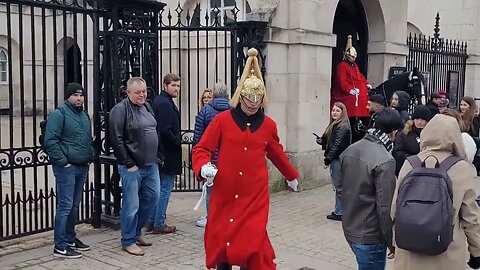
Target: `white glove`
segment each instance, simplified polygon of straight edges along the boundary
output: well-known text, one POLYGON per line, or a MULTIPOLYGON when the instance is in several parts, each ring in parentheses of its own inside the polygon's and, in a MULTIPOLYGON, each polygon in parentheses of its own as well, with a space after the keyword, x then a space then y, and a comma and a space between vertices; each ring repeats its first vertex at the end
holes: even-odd
POLYGON ((372 86, 369 84, 367 84, 367 88, 370 89, 372 89, 372 86))
POLYGON ((215 165, 214 165, 209 162, 209 163, 206 164, 202 166, 201 171, 201 176, 207 180, 207 186, 213 186, 213 181, 218 171, 218 170, 215 165))
POLYGON ((355 88, 354 88, 350 90, 350 94, 353 95, 359 95, 359 89, 355 88))
POLYGON ((298 191, 298 181, 299 180, 295 179, 291 181, 287 181, 288 186, 291 188, 292 188, 293 191, 298 191))

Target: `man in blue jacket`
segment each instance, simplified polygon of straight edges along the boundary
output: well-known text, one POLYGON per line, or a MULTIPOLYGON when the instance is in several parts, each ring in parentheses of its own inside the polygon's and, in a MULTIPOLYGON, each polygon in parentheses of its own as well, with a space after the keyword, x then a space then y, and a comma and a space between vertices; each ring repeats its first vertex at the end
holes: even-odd
MULTIPOLYGON (((196 118, 193 141, 193 146, 195 146, 200 140, 203 134, 210 123, 215 116, 220 113, 229 109, 230 109, 229 100, 228 90, 226 85, 222 83, 216 83, 213 89, 213 100, 208 103, 204 108, 202 108, 196 118)), ((200 227, 205 227, 207 222, 207 217, 201 217, 195 224, 200 227)), ((207 186, 206 207, 208 216, 209 199, 211 188, 207 186)), ((216 153, 211 163, 215 164, 217 159, 217 155, 216 153)))
POLYGON ((57 205, 55 218, 54 235, 54 256, 64 258, 80 258, 83 256, 77 251, 85 251, 89 250, 89 246, 83 243, 76 237, 75 226, 77 219, 79 204, 82 197, 83 188, 89 169, 89 165, 93 160, 94 153, 92 145, 91 128, 90 119, 87 113, 83 110, 84 98, 83 88, 80 84, 74 83, 69 83, 65 92, 66 101, 58 108, 53 111, 48 118, 44 141, 44 146, 45 150, 48 154, 56 180, 56 187, 57 205))
POLYGON ((159 141, 161 151, 163 151, 164 161, 163 166, 159 168, 160 176, 160 192, 157 204, 153 211, 147 226, 147 231, 153 230, 153 234, 166 234, 176 232, 176 226, 168 226, 165 224, 166 212, 171 192, 173 188, 175 175, 180 175, 182 171, 182 155, 180 125, 180 116, 179 111, 173 100, 178 96, 180 89, 180 77, 175 74, 167 74, 163 80, 163 89, 153 102, 152 106, 157 123, 157 131, 160 135, 161 141, 159 141))

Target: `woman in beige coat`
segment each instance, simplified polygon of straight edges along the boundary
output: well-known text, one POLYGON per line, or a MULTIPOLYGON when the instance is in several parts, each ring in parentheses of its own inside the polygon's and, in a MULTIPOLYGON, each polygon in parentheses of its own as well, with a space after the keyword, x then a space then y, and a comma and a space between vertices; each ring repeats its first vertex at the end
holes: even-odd
MULTIPOLYGON (((480 226, 479 222, 480 214, 480 209, 475 200, 476 195, 475 191, 474 180, 475 172, 471 165, 465 161, 460 161, 449 169, 448 174, 452 181, 453 197, 454 219, 454 233, 453 240, 445 252, 436 256, 430 256, 418 254, 397 248, 395 251, 395 258, 394 265, 396 270, 464 270, 470 253, 473 257, 480 257, 480 226)), ((437 114, 426 126, 422 132, 420 138, 420 152, 418 156, 422 160, 431 155, 436 157, 440 162, 452 154, 465 160, 466 156, 463 144, 461 133, 457 122, 454 118, 444 115, 437 114)), ((411 171, 412 167, 409 162, 405 162, 400 171, 392 204, 392 219, 395 219, 396 201, 399 187, 407 173, 411 171)), ((434 167, 435 159, 430 157, 427 161, 427 167, 434 167)))

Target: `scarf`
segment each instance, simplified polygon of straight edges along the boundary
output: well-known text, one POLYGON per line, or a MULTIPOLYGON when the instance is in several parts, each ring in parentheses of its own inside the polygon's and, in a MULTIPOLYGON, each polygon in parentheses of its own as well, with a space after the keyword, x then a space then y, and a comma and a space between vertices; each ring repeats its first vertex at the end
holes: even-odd
POLYGON ((370 135, 375 137, 382 142, 387 151, 391 153, 394 145, 392 141, 388 136, 387 134, 380 130, 373 128, 369 129, 368 129, 367 133, 370 135))

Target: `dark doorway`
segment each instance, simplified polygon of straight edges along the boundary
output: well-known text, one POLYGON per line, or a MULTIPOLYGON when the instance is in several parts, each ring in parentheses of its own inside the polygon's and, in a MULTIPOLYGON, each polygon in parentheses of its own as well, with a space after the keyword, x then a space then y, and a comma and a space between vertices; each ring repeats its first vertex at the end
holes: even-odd
POLYGON ((335 78, 335 70, 337 65, 342 61, 348 35, 352 35, 353 45, 357 51, 358 54, 356 62, 360 70, 365 77, 367 77, 367 73, 368 57, 367 53, 368 43, 368 29, 366 17, 361 0, 340 0, 337 6, 334 19, 333 28, 333 32, 337 37, 337 46, 332 49, 332 78, 335 78))
POLYGON ((66 83, 71 83, 73 82, 82 84, 82 79, 81 60, 82 58, 80 49, 77 44, 73 44, 67 49, 66 60, 66 83))

